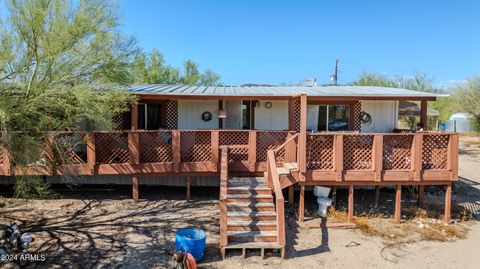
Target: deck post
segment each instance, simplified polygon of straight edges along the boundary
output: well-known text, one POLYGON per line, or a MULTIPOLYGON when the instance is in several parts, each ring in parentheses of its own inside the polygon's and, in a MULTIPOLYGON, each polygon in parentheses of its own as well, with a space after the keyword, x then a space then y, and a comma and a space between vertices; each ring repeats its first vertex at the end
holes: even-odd
POLYGON ((299 158, 300 156, 299 164, 299 168, 300 172, 305 173, 307 165, 306 166, 307 137, 306 139, 307 133, 307 97, 304 93, 300 97, 300 126, 299 147, 299 158))
POLYGON ((452 184, 450 183, 446 185, 445 202, 445 207, 444 218, 444 222, 448 224, 450 222, 451 214, 451 200, 452 188, 452 184))
POLYGON ((192 178, 188 175, 187 177, 186 175, 186 200, 188 204, 190 201, 190 178, 192 178))
POLYGON ((289 196, 288 197, 289 205, 292 205, 294 200, 294 186, 292 186, 294 185, 290 186, 288 192, 289 196))
POLYGON ((348 223, 352 223, 353 222, 354 212, 354 187, 353 185, 349 185, 348 202, 348 223))
POLYGON ((137 130, 138 128, 138 104, 139 103, 135 102, 131 105, 131 130, 137 130))
POLYGON ((425 186, 424 185, 420 185, 419 184, 418 189, 417 206, 422 207, 423 207, 424 203, 424 197, 425 193, 424 190, 425 186))
POLYGON ((218 171, 219 161, 219 131, 211 131, 211 162, 216 165, 215 166, 216 171, 218 171))
POLYGON ((300 183, 300 188, 299 205, 299 210, 298 217, 300 222, 304 222, 304 201, 305 189, 305 185, 301 184, 300 183))
POLYGON ((255 172, 256 168, 256 147, 257 131, 253 130, 252 129, 249 133, 248 157, 249 169, 250 172, 255 172))
POLYGON ((174 168, 174 171, 178 173, 179 171, 180 164, 181 160, 181 155, 180 150, 181 152, 181 147, 180 142, 181 144, 180 137, 181 139, 180 131, 178 130, 172 130, 172 152, 174 168))
POLYGON ((139 197, 138 184, 138 175, 132 175, 132 194, 135 206, 136 204, 137 206, 139 197))
POLYGON ((394 217, 395 219, 395 223, 398 224, 400 223, 401 215, 401 185, 397 185, 396 187, 395 204, 395 213, 394 217))
POLYGON ((140 148, 139 133, 134 131, 135 132, 128 132, 128 142, 129 156, 129 160, 131 164, 139 164, 140 162, 140 148))
POLYGON ((95 133, 93 132, 88 132, 87 135, 87 164, 90 170, 90 175, 94 175, 96 171, 95 172, 96 158, 95 139, 95 133))
POLYGON ((427 113, 428 107, 427 102, 426 100, 422 100, 421 103, 420 119, 420 123, 421 129, 422 127, 425 132, 427 129, 427 113))

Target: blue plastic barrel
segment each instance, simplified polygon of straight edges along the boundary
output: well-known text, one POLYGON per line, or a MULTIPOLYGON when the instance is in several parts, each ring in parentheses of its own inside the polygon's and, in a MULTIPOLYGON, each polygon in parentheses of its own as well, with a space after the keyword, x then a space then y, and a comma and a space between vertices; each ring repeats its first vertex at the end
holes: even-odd
POLYGON ((197 262, 202 260, 203 258, 206 242, 206 235, 204 231, 200 229, 196 228, 185 228, 187 229, 182 229, 176 232, 176 244, 175 251, 179 251, 182 247, 186 249, 189 253, 191 253, 197 262))

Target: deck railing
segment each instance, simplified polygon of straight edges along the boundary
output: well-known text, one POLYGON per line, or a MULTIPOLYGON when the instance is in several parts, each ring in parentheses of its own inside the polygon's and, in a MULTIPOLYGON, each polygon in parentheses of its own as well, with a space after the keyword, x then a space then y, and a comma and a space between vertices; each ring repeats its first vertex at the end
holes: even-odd
POLYGON ((456 180, 458 175, 458 134, 448 133, 418 132, 418 133, 359 134, 323 133, 307 135, 307 168, 314 176, 314 180, 325 181, 418 181, 422 180, 435 181, 456 180))
MULTIPOLYGON (((277 222, 277 240, 278 244, 282 247, 282 258, 284 255, 286 238, 285 231, 285 219, 284 202, 284 198, 280 181, 280 177, 277 170, 277 156, 274 150, 269 150, 267 154, 268 163, 267 168, 267 180, 269 187, 271 187, 275 195, 276 220, 277 222)), ((282 146, 285 147, 285 145, 282 146)))
POLYGON ((24 174, 41 175, 62 174, 83 175, 106 174, 124 174, 196 172, 218 173, 220 149, 223 146, 229 146, 228 165, 231 171, 240 172, 263 172, 267 170, 268 150, 275 150, 276 166, 287 162, 297 162, 300 168, 300 155, 305 154, 307 171, 315 180, 326 181, 435 181, 456 180, 458 175, 458 134, 431 132, 371 134, 327 133, 307 133, 307 144, 305 152, 298 150, 297 143, 301 138, 295 132, 281 131, 214 130, 176 130, 121 132, 52 132, 45 141, 44 148, 38 160, 30 164, 12 165, 7 148, 3 146, 0 155, 0 175, 24 174))

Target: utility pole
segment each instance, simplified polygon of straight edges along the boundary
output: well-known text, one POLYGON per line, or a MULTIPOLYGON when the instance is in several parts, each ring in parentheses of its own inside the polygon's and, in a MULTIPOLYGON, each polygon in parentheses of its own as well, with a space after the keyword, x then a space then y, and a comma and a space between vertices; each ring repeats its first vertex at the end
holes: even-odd
POLYGON ((335 67, 334 74, 331 75, 331 82, 332 80, 335 86, 336 86, 338 82, 338 69, 339 61, 337 57, 335 67))

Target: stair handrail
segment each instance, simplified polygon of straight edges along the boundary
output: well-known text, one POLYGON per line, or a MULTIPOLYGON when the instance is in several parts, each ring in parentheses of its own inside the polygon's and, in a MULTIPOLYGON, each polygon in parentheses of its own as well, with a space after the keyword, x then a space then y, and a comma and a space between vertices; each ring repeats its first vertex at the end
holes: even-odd
POLYGON ((267 181, 272 188, 275 194, 275 202, 277 225, 277 240, 278 244, 282 247, 282 257, 285 250, 285 232, 284 199, 279 176, 276 165, 276 158, 274 150, 268 150, 267 155, 267 181))
POLYGON ((275 156, 281 149, 282 149, 286 147, 286 145, 299 136, 299 133, 297 133, 295 134, 289 138, 282 144, 274 149, 275 156))
POLYGON ((220 204, 220 248, 223 256, 224 249, 228 244, 227 218, 227 197, 228 163, 228 146, 221 146, 220 149, 221 153, 220 162, 220 204))

